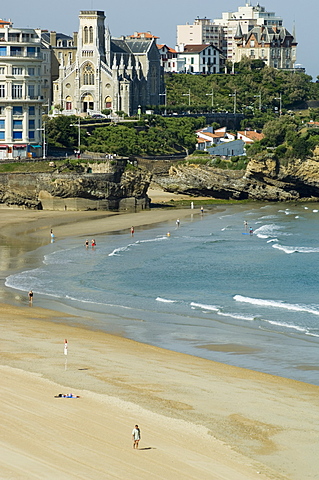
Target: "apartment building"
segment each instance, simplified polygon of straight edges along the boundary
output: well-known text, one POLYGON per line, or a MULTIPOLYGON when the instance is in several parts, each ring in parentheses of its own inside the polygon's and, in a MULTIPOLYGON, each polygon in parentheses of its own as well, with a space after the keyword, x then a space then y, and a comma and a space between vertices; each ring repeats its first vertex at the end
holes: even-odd
POLYGON ((41 40, 35 29, 23 28, 14 28, 10 22, 0 27, 0 159, 42 155, 42 105, 44 101, 43 92, 41 40))
MULTIPOLYGON (((223 12, 221 18, 214 19, 213 21, 207 18, 197 18, 192 25, 177 25, 177 44, 213 43, 219 48, 224 56, 229 62, 233 63, 239 60, 244 53, 240 43, 238 43, 238 39, 239 33, 245 36, 243 40, 244 42, 250 31, 256 28, 258 29, 254 31, 264 32, 268 31, 270 36, 272 31, 279 34, 280 39, 284 36, 286 39, 282 42, 277 42, 276 48, 284 48, 285 50, 280 52, 280 56, 285 59, 290 58, 290 62, 285 61, 279 62, 269 60, 267 64, 273 66, 277 65, 276 68, 286 68, 289 62, 289 68, 293 68, 293 63, 296 59, 296 48, 297 44, 294 33, 291 35, 287 30, 283 30, 283 19, 259 4, 252 6, 250 0, 243 6, 239 6, 237 11, 227 12, 223 12), (238 48, 241 48, 241 54, 238 53, 238 48), (288 54, 286 48, 291 48, 288 54), (292 36, 288 43, 287 38, 292 36), (290 47, 286 47, 289 42, 290 47)), ((265 60, 272 58, 273 53, 268 58, 268 53, 264 55, 265 60)), ((254 58, 263 58, 258 56, 256 50, 254 58)), ((279 58, 278 50, 275 55, 279 58)))

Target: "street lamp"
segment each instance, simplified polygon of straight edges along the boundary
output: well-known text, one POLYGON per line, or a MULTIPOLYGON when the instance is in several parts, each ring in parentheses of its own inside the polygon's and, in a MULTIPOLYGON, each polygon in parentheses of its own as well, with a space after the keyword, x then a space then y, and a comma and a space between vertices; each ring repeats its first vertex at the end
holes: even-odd
POLYGON ((212 109, 213 112, 214 102, 214 91, 212 88, 212 93, 208 94, 205 95, 207 96, 211 96, 212 101, 211 105, 212 109))
POLYGON ((275 97, 276 100, 279 100, 280 104, 279 102, 279 114, 281 117, 282 111, 282 94, 280 93, 279 97, 275 97))
POLYGON ((80 117, 78 117, 78 123, 76 124, 70 124, 70 126, 78 127, 78 150, 80 150, 80 145, 81 141, 80 136, 80 117))
POLYGON ((42 139, 43 143, 43 148, 42 146, 43 153, 42 151, 43 155, 43 159, 46 159, 46 137, 45 122, 43 122, 43 128, 39 128, 36 130, 41 131, 43 131, 42 139))
POLYGON ((254 95, 254 98, 259 98, 259 109, 261 112, 262 107, 261 102, 261 93, 257 94, 259 95, 254 95))
POLYGON ((190 99, 191 95, 190 90, 189 88, 189 93, 187 94, 182 94, 182 96, 188 96, 189 98, 189 107, 190 105, 190 99))
POLYGON ((164 96, 164 103, 165 109, 164 113, 166 116, 167 112, 167 90, 165 87, 165 92, 158 95, 160 96, 164 96))
POLYGON ((236 106, 237 96, 237 92, 235 89, 235 92, 233 94, 229 94, 230 97, 234 97, 234 114, 236 114, 236 106))
POLYGON ((140 121, 141 115, 141 107, 142 106, 138 105, 138 109, 137 112, 138 116, 138 120, 140 121))

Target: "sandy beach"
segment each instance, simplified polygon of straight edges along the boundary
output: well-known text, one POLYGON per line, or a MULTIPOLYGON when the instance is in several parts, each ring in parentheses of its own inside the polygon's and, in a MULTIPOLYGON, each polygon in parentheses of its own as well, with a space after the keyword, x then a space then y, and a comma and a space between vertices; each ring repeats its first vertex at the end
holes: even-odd
MULTIPOLYGON (((36 296, 32 306, 20 291, 18 295, 2 286, 0 316, 1 331, 0 342, 1 355, 0 372, 2 391, 1 399, 0 479, 138 479, 283 480, 313 480, 318 478, 319 387, 282 378, 221 364, 139 343, 117 336, 83 328, 76 317, 38 307, 36 296), (140 425, 142 437, 138 451, 132 449, 131 432, 136 423, 140 425), (60 394, 73 393, 81 398, 55 398, 60 394), (64 355, 64 339, 68 339, 68 355, 64 355)), ((112 231, 130 230, 131 225, 141 228, 160 222, 171 222, 189 215, 189 210, 160 209, 120 215, 108 212, 49 212, 2 209, 0 213, 1 239, 1 279, 22 267, 21 259, 28 252, 48 242, 51 227, 57 238, 94 236, 112 231)))

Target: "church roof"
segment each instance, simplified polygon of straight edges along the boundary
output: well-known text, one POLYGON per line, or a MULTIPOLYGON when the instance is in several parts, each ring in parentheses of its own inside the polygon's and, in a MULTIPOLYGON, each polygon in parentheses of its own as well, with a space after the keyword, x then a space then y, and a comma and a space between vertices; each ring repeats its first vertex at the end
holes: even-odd
POLYGON ((153 43, 146 39, 145 41, 137 39, 117 39, 111 38, 111 51, 114 53, 123 53, 138 54, 147 53, 153 43))

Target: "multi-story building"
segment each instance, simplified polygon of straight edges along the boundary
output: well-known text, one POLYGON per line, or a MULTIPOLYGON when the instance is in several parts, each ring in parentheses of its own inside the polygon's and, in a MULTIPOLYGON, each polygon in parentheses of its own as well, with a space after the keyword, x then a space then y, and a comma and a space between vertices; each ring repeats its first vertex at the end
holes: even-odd
POLYGON ((0 158, 11 158, 42 155, 42 111, 43 97, 41 40, 36 31, 28 28, 13 28, 11 22, 0 28, 0 158))
POLYGON ((221 63, 221 53, 219 49, 215 46, 210 44, 191 44, 189 45, 179 45, 177 54, 179 62, 183 61, 183 66, 182 71, 186 73, 215 74, 220 73, 221 63))
POLYGON ((297 44, 293 36, 283 27, 256 26, 247 33, 243 34, 239 24, 234 40, 236 42, 235 57, 235 62, 238 62, 245 57, 252 59, 261 59, 268 66, 280 69, 293 69, 296 59, 296 48, 297 44))
POLYGON ((81 11, 79 16, 80 22, 75 60, 72 64, 59 64, 59 77, 53 84, 53 99, 54 105, 59 105, 63 112, 79 114, 90 111, 99 112, 106 108, 115 111, 123 111, 129 115, 138 111, 139 106, 157 105, 161 102, 159 94, 163 91, 162 78, 162 71, 160 63, 160 55, 154 37, 148 38, 144 36, 115 38, 111 37, 109 30, 105 26, 105 17, 103 11, 81 11))
MULTIPOLYGON (((238 53, 238 48, 242 48, 238 42, 238 34, 248 35, 251 30, 258 28, 255 32, 260 31, 263 26, 263 32, 268 31, 270 35, 272 30, 278 32, 280 36, 291 37, 291 34, 287 30, 283 29, 283 19, 272 12, 266 11, 265 7, 258 5, 252 6, 250 1, 247 1, 245 6, 240 6, 237 11, 222 13, 222 18, 212 20, 205 18, 197 18, 192 25, 177 25, 177 44, 212 43, 218 47, 229 62, 234 63, 239 60, 244 52, 238 53)), ((273 62, 271 61, 267 64, 273 66, 277 63, 277 68, 287 68, 287 64, 289 63, 289 68, 293 68, 293 63, 296 59, 296 48, 297 44, 293 33, 292 40, 282 42, 277 48, 285 48, 280 54, 281 57, 290 58, 292 62, 273 62), (290 48, 290 54, 287 53, 287 48, 290 48), (288 42, 291 47, 286 47, 288 42)), ((266 54, 264 59, 268 58, 266 54)))
POLYGON ((192 25, 188 24, 184 25, 177 25, 177 45, 186 44, 213 44, 217 47, 222 51, 226 51, 226 45, 223 33, 223 27, 220 25, 215 25, 210 19, 206 18, 201 18, 197 17, 192 25))

